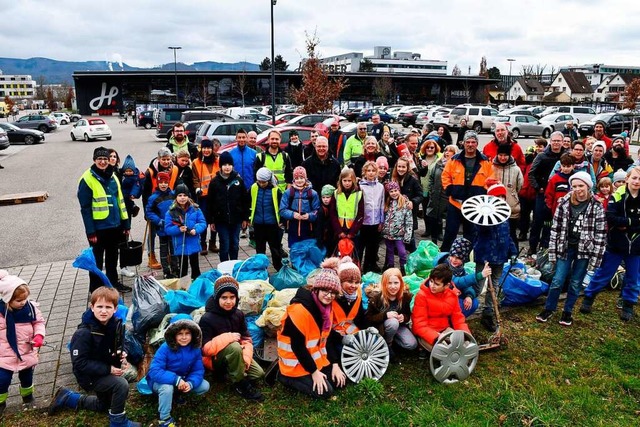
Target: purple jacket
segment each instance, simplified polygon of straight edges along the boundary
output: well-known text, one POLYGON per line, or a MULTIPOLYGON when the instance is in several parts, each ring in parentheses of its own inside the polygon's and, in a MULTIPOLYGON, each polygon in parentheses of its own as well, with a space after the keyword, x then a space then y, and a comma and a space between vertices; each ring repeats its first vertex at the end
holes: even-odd
POLYGON ((376 180, 374 181, 367 181, 366 179, 362 179, 359 183, 363 195, 364 205, 364 216, 363 225, 376 225, 384 223, 384 210, 385 190, 383 185, 376 180))

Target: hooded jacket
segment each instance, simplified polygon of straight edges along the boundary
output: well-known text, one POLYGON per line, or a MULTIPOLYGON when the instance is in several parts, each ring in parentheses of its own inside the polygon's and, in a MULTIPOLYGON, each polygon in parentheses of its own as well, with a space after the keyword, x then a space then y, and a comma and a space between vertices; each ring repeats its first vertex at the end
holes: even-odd
POLYGON ((164 218, 165 235, 171 236, 175 255, 190 255, 200 251, 200 240, 199 235, 206 231, 207 223, 202 212, 197 205, 189 200, 187 203, 188 207, 184 210, 175 202, 171 205, 164 218), (182 225, 187 225, 187 231, 183 233, 179 230, 182 225), (196 231, 195 235, 190 234, 191 229, 196 231))
POLYGON ((207 222, 211 224, 219 223, 224 224, 236 224, 249 220, 250 201, 250 197, 242 177, 234 169, 226 179, 222 175, 220 170, 211 182, 207 199, 207 222))
POLYGON ((372 181, 369 181, 363 178, 359 183, 363 196, 364 202, 364 214, 363 225, 376 225, 384 223, 384 212, 385 190, 383 185, 376 180, 372 181))
POLYGON ((196 145, 191 143, 186 135, 181 145, 172 135, 166 145, 167 148, 173 153, 175 153, 181 149, 186 149, 189 153, 192 160, 196 158, 198 153, 198 149, 196 145))
POLYGON ((190 384, 191 389, 195 389, 202 383, 204 375, 204 369, 201 350, 202 334, 200 327, 193 321, 185 319, 181 319, 169 325, 164 335, 165 341, 156 352, 150 365, 147 376, 147 380, 150 388, 156 383, 177 386, 181 379, 190 384), (191 332, 191 342, 185 346, 180 346, 176 340, 177 333, 185 328, 191 332))
POLYGON ((607 222, 609 228, 607 242, 607 250, 618 254, 629 255, 640 255, 640 217, 637 215, 630 215, 630 210, 635 210, 639 204, 637 200, 632 199, 630 193, 626 190, 626 186, 622 186, 610 197, 606 213, 607 222))
POLYGON ((510 218, 515 219, 519 218, 521 209, 518 194, 522 187, 524 181, 521 169, 517 166, 513 157, 509 157, 509 160, 504 164, 499 163, 496 156, 493 161, 493 169, 494 177, 500 181, 506 188, 507 192, 506 200, 511 209, 511 214, 510 218))
POLYGON ((137 198, 141 197, 144 180, 144 174, 141 174, 139 170, 136 166, 133 158, 131 155, 127 155, 120 170, 120 173, 122 185, 122 192, 125 199, 130 197, 137 198), (130 168, 133 172, 133 175, 125 175, 124 171, 130 168))
POLYGON ((255 180, 254 165, 256 161, 256 151, 247 145, 243 147, 237 146, 230 151, 230 153, 234 163, 234 170, 239 173, 247 189, 253 184, 255 180))
POLYGON ((35 335, 40 335, 45 336, 45 321, 39 308, 38 304, 32 301, 28 301, 22 309, 9 313, 9 304, 2 301, 0 305, 0 368, 10 371, 15 372, 34 366, 38 364, 38 351, 31 343, 35 335), (19 357, 10 346, 7 334, 8 330, 7 317, 12 315, 16 317, 27 317, 34 320, 27 322, 22 322, 18 320, 14 323, 15 331, 15 335, 19 357))
POLYGON ((459 304, 458 297, 452 289, 446 288, 443 292, 436 294, 432 293, 428 286, 429 280, 427 279, 420 287, 418 294, 416 296, 412 316, 412 331, 418 337, 433 345, 441 332, 450 327, 456 330, 461 330, 470 333, 469 327, 466 323, 459 304))
POLYGON ((155 225, 158 236, 163 237, 167 235, 165 231, 165 217, 175 199, 175 194, 169 187, 165 192, 158 189, 152 194, 145 209, 146 217, 151 223, 155 225))

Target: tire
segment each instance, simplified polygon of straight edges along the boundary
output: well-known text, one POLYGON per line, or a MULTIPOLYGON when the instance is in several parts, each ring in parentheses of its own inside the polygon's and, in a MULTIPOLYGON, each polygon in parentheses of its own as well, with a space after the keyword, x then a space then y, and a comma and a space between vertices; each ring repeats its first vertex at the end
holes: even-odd
POLYGON ((112 139, 112 137, 110 136, 105 138, 107 139, 106 140, 108 141, 112 139))
POLYGON ((74 134, 73 133, 72 131, 70 134, 72 141, 76 141, 77 140, 74 134))
POLYGON ((72 122, 76 122, 80 119, 76 117, 72 117, 71 120, 72 122))
POLYGON ((69 123, 65 120, 62 120, 60 124, 63 125, 65 125, 69 123))
POLYGON ((88 134, 85 133, 84 136, 84 141, 87 142, 91 142, 92 140, 93 139, 89 138, 88 134))
POLYGON ((473 129, 474 131, 479 134, 482 132, 482 123, 480 122, 476 122, 475 124, 474 122, 473 129))
POLYGON ((516 128, 511 130, 513 138, 518 138, 520 135, 520 133, 519 129, 516 128))
POLYGON ((49 131, 49 130, 48 126, 44 125, 40 125, 37 129, 44 133, 48 133, 49 131))
POLYGON ((31 145, 35 142, 35 138, 31 135, 27 135, 26 137, 25 135, 24 143, 27 145, 31 145))
POLYGON ((146 123, 144 126, 145 129, 151 129, 152 125, 151 127, 151 123, 146 123))
POLYGON ((544 129, 542 135, 542 137, 546 139, 546 138, 550 138, 549 137, 551 133, 552 132, 548 129, 544 129))

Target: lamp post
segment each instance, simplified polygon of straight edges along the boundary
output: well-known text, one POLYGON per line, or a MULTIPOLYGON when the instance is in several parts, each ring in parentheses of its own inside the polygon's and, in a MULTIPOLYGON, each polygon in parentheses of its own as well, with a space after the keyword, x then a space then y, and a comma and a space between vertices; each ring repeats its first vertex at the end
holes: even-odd
POLYGON ((175 83, 175 87, 176 101, 177 103, 179 99, 178 96, 178 87, 177 66, 177 60, 176 51, 180 49, 182 49, 182 47, 167 47, 172 50, 173 50, 174 56, 174 67, 175 83))
MULTIPOLYGON (((513 84, 511 77, 512 68, 512 64, 515 60, 516 59, 508 58, 507 60, 509 63, 509 82, 510 82, 512 86, 513 84)), ((507 93, 505 90, 505 99, 507 99, 507 93)))
POLYGON ((271 63, 271 108, 272 124, 275 126, 276 122, 275 115, 276 117, 275 100, 275 75, 274 52, 274 7, 278 0, 271 0, 271 63))

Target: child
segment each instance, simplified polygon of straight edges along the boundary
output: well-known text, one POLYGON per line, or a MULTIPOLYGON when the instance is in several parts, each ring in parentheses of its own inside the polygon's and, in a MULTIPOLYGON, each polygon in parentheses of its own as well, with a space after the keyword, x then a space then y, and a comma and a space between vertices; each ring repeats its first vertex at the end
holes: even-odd
POLYGON ((570 275, 570 280, 567 292, 567 297, 559 324, 569 327, 572 323, 572 313, 574 305, 582 288, 582 283, 587 271, 593 271, 600 265, 605 249, 606 227, 605 214, 601 204, 592 195, 592 183, 590 175, 585 171, 575 172, 569 179, 572 191, 560 200, 553 219, 549 249, 549 262, 556 263, 556 268, 544 309, 535 319, 540 322, 546 322, 556 310, 559 297, 566 280, 570 275))
POLYGON ((623 260, 626 268, 622 293, 622 310, 620 314, 620 319, 627 322, 633 318, 634 306, 637 302, 640 289, 638 281, 638 270, 640 266, 640 240, 636 237, 640 230, 640 167, 634 167, 627 173, 626 186, 615 192, 610 200, 606 214, 609 231, 606 250, 603 257, 601 265, 595 272, 588 286, 584 291, 585 296, 580 309, 580 313, 587 314, 591 312, 596 295, 606 287, 617 270, 623 260))
POLYGON ((359 189, 354 171, 349 168, 344 168, 341 172, 334 198, 331 202, 330 211, 331 222, 334 233, 338 239, 349 238, 357 245, 357 238, 364 219, 364 202, 362 197, 362 193, 359 189))
POLYGON ((413 296, 405 286, 400 269, 391 268, 384 271, 381 280, 381 292, 373 295, 369 302, 366 314, 366 318, 370 325, 378 329, 388 345, 391 360, 396 359, 392 346, 394 342, 403 350, 414 350, 417 346, 417 342, 408 325, 411 319, 411 303, 413 296))
POLYGON ((122 187, 121 187, 127 211, 131 217, 135 217, 138 215, 140 208, 134 203, 134 199, 140 198, 144 181, 144 174, 140 173, 131 155, 127 155, 120 171, 122 178, 122 187))
MULTIPOLYGON (((398 183, 400 187, 400 193, 408 198, 411 211, 412 209, 413 223, 413 230, 417 230, 418 226, 417 217, 419 207, 423 199, 423 191, 419 180, 410 169, 410 158, 404 156, 399 158, 392 173, 392 180, 398 183)), ((406 245, 408 251, 411 252, 415 251, 416 247, 415 240, 412 234, 410 243, 406 245)))
POLYGON ((24 404, 30 406, 34 405, 33 371, 38 362, 38 349, 43 345, 45 333, 45 322, 36 302, 28 300, 30 291, 25 281, 16 276, 11 275, 5 270, 0 270, 0 413, 0 418, 5 410, 8 391, 14 372, 18 372, 20 383, 19 391, 24 404))
POLYGON ((329 211, 332 199, 337 188, 329 184, 327 184, 322 187, 321 194, 321 206, 318 211, 318 215, 316 223, 316 231, 318 246, 325 249, 327 253, 332 254, 336 246, 336 243, 330 221, 330 216, 329 211))
POLYGON ((603 177, 598 181, 597 186, 597 191, 595 195, 596 199, 602 204, 605 211, 606 212, 608 204, 609 198, 613 193, 613 185, 612 180, 608 177, 603 177))
MULTIPOLYGON (((474 256, 476 264, 476 273, 483 271, 486 267, 486 263, 490 265, 492 283, 497 292, 497 287, 502 274, 504 264, 511 258, 513 261, 517 257, 518 251, 511 237, 509 223, 505 222, 491 226, 477 226, 478 233, 474 248, 474 256)), ((495 332, 497 327, 494 321, 494 311, 493 302, 489 292, 485 294, 484 308, 481 319, 481 323, 489 332, 495 332)), ((501 184, 495 184, 487 189, 487 195, 492 196, 499 197, 506 201, 506 188, 501 184)), ((482 289, 479 283, 476 289, 476 294, 479 295, 482 289)))
POLYGON ((464 264, 468 261, 472 247, 472 243, 463 237, 458 237, 453 242, 449 253, 443 253, 438 256, 437 260, 437 264, 446 264, 453 274, 452 282, 454 286, 453 289, 459 291, 459 301, 460 307, 465 318, 469 316, 475 312, 479 306, 479 302, 477 298, 477 289, 482 289, 484 283, 483 280, 491 274, 491 269, 487 264, 482 271, 474 274, 467 274, 464 268, 464 264))
POLYGON ((186 276, 188 272, 187 257, 188 262, 191 266, 191 279, 194 280, 200 275, 199 260, 199 234, 203 232, 206 227, 206 222, 202 213, 198 207, 190 198, 190 192, 184 184, 178 184, 175 190, 175 200, 171 205, 164 218, 165 233, 172 238, 172 244, 174 251, 174 255, 179 258, 179 277, 186 276))
POLYGON ((219 158, 220 169, 210 184, 207 202, 209 217, 207 221, 218 234, 220 242, 219 257, 221 262, 238 259, 240 230, 247 228, 249 217, 249 195, 242 178, 234 169, 234 160, 229 152, 223 152, 219 158))
POLYGON ((263 254, 266 252, 266 245, 268 242, 272 258, 272 262, 276 271, 279 271, 282 266, 282 256, 280 250, 281 244, 279 207, 282 196, 282 194, 273 175, 272 171, 267 168, 263 167, 257 171, 256 178, 256 182, 252 185, 250 190, 251 196, 251 208, 250 223, 254 230, 254 236, 256 244, 256 253, 263 254))
POLYGON ((204 369, 201 350, 202 333, 199 326, 187 314, 178 314, 172 318, 164 335, 165 341, 156 352, 151 363, 146 377, 150 388, 158 395, 159 427, 175 427, 175 421, 171 416, 172 400, 176 389, 182 393, 194 393, 198 395, 206 393, 209 389, 209 384, 204 378, 204 369))
POLYGON ((376 263, 378 250, 380 241, 380 234, 384 222, 385 190, 384 186, 377 181, 378 168, 376 163, 372 161, 368 161, 363 164, 362 171, 363 177, 359 182, 364 202, 364 216, 359 245, 359 257, 362 261, 362 268, 363 274, 372 271, 378 273, 382 272, 376 263))
POLYGON ((73 372, 80 386, 88 392, 95 392, 96 396, 78 393, 64 387, 58 389, 48 409, 48 414, 52 415, 63 408, 92 410, 98 413, 108 410, 111 427, 119 426, 140 427, 140 423, 129 421, 126 415, 125 406, 129 392, 129 385, 123 374, 127 367, 126 354, 120 346, 123 341, 124 327, 121 320, 114 316, 118 303, 119 293, 113 288, 102 286, 91 293, 90 308, 83 314, 81 323, 71 339, 70 349, 73 372))
POLYGON ((547 206, 551 211, 554 214, 559 199, 569 192, 569 178, 573 172, 574 166, 574 157, 568 153, 564 153, 560 158, 560 170, 558 171, 550 178, 545 191, 545 202, 547 206))
POLYGON ((394 181, 390 181, 387 185, 388 196, 385 203, 385 215, 382 234, 385 241, 386 251, 385 263, 383 270, 394 267, 394 249, 398 252, 400 270, 404 276, 407 256, 405 244, 409 242, 413 234, 413 218, 408 199, 404 196, 400 194, 400 187, 398 183, 394 181))
POLYGON ((293 172, 293 185, 285 191, 280 202, 280 217, 287 222, 288 243, 289 249, 295 243, 304 240, 314 238, 313 230, 314 224, 317 219, 317 213, 320 207, 320 204, 317 192, 313 190, 311 185, 307 178, 306 170, 301 166, 297 166, 293 172))
POLYGON ((437 341, 441 333, 450 329, 470 332, 460 308, 457 295, 450 287, 453 272, 445 265, 437 265, 431 272, 428 279, 423 282, 415 299, 412 316, 412 330, 423 351, 421 357, 425 357, 424 350, 429 351, 437 341))
POLYGON ((385 185, 390 179, 389 168, 389 163, 387 157, 381 156, 376 159, 376 164, 378 167, 378 180, 381 184, 385 185))
MULTIPOLYGON (((517 246, 517 231, 521 209, 518 194, 523 185, 523 177, 521 169, 516 163, 515 159, 511 155, 512 147, 508 145, 498 145, 496 157, 493 160, 493 177, 505 186, 507 191, 506 200, 511 209, 511 214, 509 221, 510 230, 512 239, 517 246)), ((488 178, 486 185, 488 187, 491 185, 488 178)))
POLYGON ((627 174, 624 170, 620 169, 614 173, 612 181, 613 181, 613 190, 614 192, 618 190, 621 186, 625 185, 626 177, 627 179, 627 174))
POLYGON ((160 243, 160 259, 165 279, 173 278, 177 277, 178 271, 178 260, 176 256, 171 256, 174 252, 170 236, 165 231, 165 217, 175 199, 174 193, 169 187, 170 175, 166 172, 158 172, 158 184, 157 188, 151 196, 146 207, 146 216, 150 222, 156 228, 160 243))
POLYGON ((177 151, 174 155, 176 159, 175 163, 178 170, 176 181, 176 186, 181 183, 185 185, 190 192, 190 194, 195 195, 194 179, 193 172, 191 167, 191 163, 190 154, 188 150, 183 148, 177 151))
POLYGON ((361 274, 360 269, 355 265, 350 257, 346 256, 341 259, 334 257, 326 259, 321 265, 322 268, 332 268, 336 270, 341 284, 341 294, 332 302, 332 332, 329 340, 334 339, 339 346, 344 335, 350 335, 356 333, 360 330, 366 328, 365 310, 362 305, 361 274))
POLYGON ((260 391, 255 388, 251 381, 257 381, 264 376, 263 370, 253 358, 253 344, 246 325, 244 313, 238 309, 239 300, 238 295, 239 284, 232 276, 224 275, 217 279, 214 285, 214 294, 206 301, 205 312, 199 322, 203 337, 203 361, 206 368, 210 370, 215 370, 222 375, 226 374, 233 384, 236 392, 245 399, 260 401, 264 399, 260 391))

